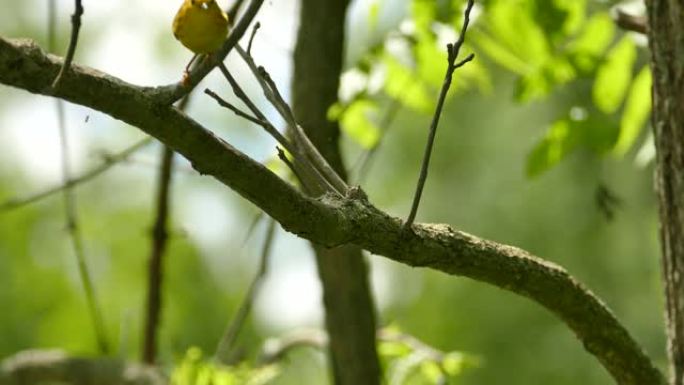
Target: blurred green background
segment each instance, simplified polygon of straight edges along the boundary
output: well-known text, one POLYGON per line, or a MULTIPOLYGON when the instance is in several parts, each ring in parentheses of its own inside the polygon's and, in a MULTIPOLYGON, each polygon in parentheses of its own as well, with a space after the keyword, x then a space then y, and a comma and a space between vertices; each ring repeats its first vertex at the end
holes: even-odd
MULTIPOLYGON (((571 81, 555 83, 535 98, 521 99, 521 76, 475 43, 478 68, 487 78, 462 87, 448 100, 442 119, 418 221, 451 224, 454 228, 524 249, 563 266, 601 297, 661 367, 666 367, 656 210, 650 162, 636 162, 646 133, 640 133, 623 156, 579 144, 559 162, 533 177, 528 176, 530 156, 554 121, 579 108, 595 115, 590 99, 597 65, 571 81), (596 200, 605 189, 620 199, 611 218, 596 200)), ((558 319, 531 301, 478 282, 397 264, 377 256, 369 256, 381 323, 394 325, 440 350, 468 352, 480 358, 480 366, 463 372, 458 384, 604 384, 612 381, 607 373, 558 319)), ((254 275, 266 224, 262 221, 246 241, 257 208, 213 180, 196 174, 186 161, 177 158, 172 195, 172 235, 166 262, 160 360, 169 369, 194 345, 211 354, 254 275)), ((0 359, 24 349, 58 347, 80 355, 96 354, 94 338, 67 233, 60 194, 0 216, 0 359)), ((103 175, 77 188, 78 205, 87 256, 111 341, 118 356, 137 360, 141 344, 146 266, 154 208, 155 183, 161 147, 154 143, 103 175)), ((178 4, 161 0, 142 2, 106 0, 88 3, 76 62, 110 72, 130 82, 149 85, 178 81, 190 54, 174 41, 169 26, 178 4)), ((25 196, 60 183, 59 152, 55 101, 0 86, 0 201, 25 196)), ((239 341, 250 357, 264 341, 304 327, 321 327, 320 292, 309 246, 304 242, 278 228, 269 274, 239 341)), ((406 216, 411 200, 430 117, 414 108, 400 106, 362 184, 374 204, 396 216, 406 216)), ((66 106, 75 174, 81 173, 103 162, 103 155, 118 151, 144 137, 134 128, 79 106, 66 106)), ((367 53, 416 13, 416 1, 354 1, 349 12, 348 69, 354 68, 367 53)), ((259 18, 264 27, 255 40, 255 54, 285 91, 290 80, 292 44, 298 23, 296 1, 266 2, 259 18)), ((195 96, 187 112, 223 138, 260 161, 272 162, 274 143, 260 131, 216 106, 206 95, 195 96)), ((3 3, 0 30, 2 37, 29 37, 47 45, 47 0, 3 3)), ((306 350, 291 355, 277 384, 324 383, 327 379, 323 355, 306 350)), ((57 53, 65 50, 73 2, 58 0, 57 53)), ((365 150, 354 135, 342 138, 349 165, 365 150)), ((240 62, 228 60, 255 98, 261 95, 240 62)), ((230 89, 214 74, 202 84, 228 97, 230 89)), ((378 118, 393 102, 384 95, 371 98, 378 118)), ((609 4, 587 1, 586 15, 608 11, 609 4)), ((636 42, 636 62, 643 65, 647 56, 637 37, 627 35, 636 42)), ((621 110, 605 116, 619 121, 621 110)), ((480 17, 484 26, 488 13, 486 6, 480 17)), ((262 103, 270 117, 274 112, 262 103)))

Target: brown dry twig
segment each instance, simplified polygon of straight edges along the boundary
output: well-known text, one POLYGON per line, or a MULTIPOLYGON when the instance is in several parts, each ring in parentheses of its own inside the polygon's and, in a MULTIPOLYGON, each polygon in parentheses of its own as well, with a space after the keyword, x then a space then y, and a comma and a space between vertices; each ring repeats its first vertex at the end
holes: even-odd
POLYGON ((464 21, 458 39, 454 44, 447 44, 448 59, 448 64, 445 76, 431 124, 420 173, 410 213, 404 225, 406 229, 410 229, 415 219, 423 190, 427 178, 428 168, 437 128, 446 96, 451 84, 454 71, 474 58, 474 54, 470 54, 464 59, 457 63, 456 62, 461 47, 462 47, 470 20, 470 14, 474 4, 474 0, 468 0, 464 15, 464 21))
POLYGON ((333 189, 328 191, 337 193, 341 195, 345 195, 349 189, 348 185, 332 168, 318 150, 311 142, 297 122, 291 108, 279 91, 277 86, 263 66, 257 66, 252 57, 237 44, 236 50, 248 66, 259 83, 266 98, 276 109, 288 125, 291 128, 296 146, 293 153, 297 161, 301 161, 304 164, 310 164, 312 168, 312 173, 321 175, 326 185, 330 185, 333 189), (302 161, 302 157, 307 158, 302 161))
POLYGON ((81 18, 84 12, 81 0, 75 0, 75 9, 74 13, 71 17, 71 21, 72 27, 70 40, 65 59, 60 71, 52 84, 52 88, 56 91, 59 87, 63 77, 70 67, 74 57, 78 41, 78 38, 81 25, 81 18))
POLYGON ((621 28, 625 30, 634 32, 642 34, 648 34, 648 23, 647 19, 645 15, 634 15, 627 13, 621 9, 617 8, 613 17, 616 24, 621 28))
POLYGON ((249 287, 245 297, 239 307, 234 317, 229 324, 217 347, 214 357, 220 362, 226 364, 232 364, 235 360, 235 343, 240 332, 251 310, 259 291, 268 271, 268 264, 271 251, 275 236, 276 223, 273 219, 269 219, 268 225, 263 243, 258 270, 249 287))

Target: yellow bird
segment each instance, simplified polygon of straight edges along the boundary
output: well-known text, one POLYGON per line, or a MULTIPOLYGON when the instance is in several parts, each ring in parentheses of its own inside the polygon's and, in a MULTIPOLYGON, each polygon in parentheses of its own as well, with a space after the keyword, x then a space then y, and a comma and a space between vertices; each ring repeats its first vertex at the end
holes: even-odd
MULTIPOLYGON (((214 52, 219 49, 225 40, 229 29, 229 21, 225 12, 223 12, 215 0, 184 0, 174 19, 172 28, 175 38, 180 41, 183 45, 197 55, 202 54, 209 54, 214 52)), ((195 58, 195 56, 188 65, 187 69, 195 58)))

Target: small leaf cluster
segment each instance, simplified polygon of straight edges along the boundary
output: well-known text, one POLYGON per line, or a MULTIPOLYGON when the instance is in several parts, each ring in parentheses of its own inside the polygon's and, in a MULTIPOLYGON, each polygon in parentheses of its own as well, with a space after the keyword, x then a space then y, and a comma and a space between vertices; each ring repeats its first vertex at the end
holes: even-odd
MULTIPOLYGON (((623 156, 637 143, 651 111, 650 97, 651 75, 637 37, 619 30, 610 15, 609 4, 579 0, 484 0, 477 2, 470 30, 463 52, 475 52, 477 59, 458 70, 449 95, 469 90, 487 93, 492 91, 493 71, 502 69, 515 76, 516 84, 512 99, 518 103, 530 103, 548 100, 554 92, 572 92, 574 101, 550 125, 528 154, 525 169, 528 177, 535 177, 550 169, 578 149, 585 149, 600 156, 607 155, 623 156)), ((338 120, 344 132, 364 149, 374 150, 391 120, 386 118, 399 106, 424 115, 432 115, 437 93, 442 84, 447 64, 446 44, 455 41, 463 19, 464 0, 412 0, 406 18, 380 42, 369 49, 359 61, 342 76, 341 100, 329 109, 329 119, 338 120)), ((369 23, 377 25, 383 1, 376 0, 370 10, 369 23)))
POLYGON ((202 351, 196 347, 191 347, 186 353, 184 357, 181 361, 174 369, 171 378, 171 385, 263 385, 271 383, 280 373, 280 367, 276 364, 270 364, 262 366, 253 366, 245 362, 232 366, 221 365, 203 357, 202 351))

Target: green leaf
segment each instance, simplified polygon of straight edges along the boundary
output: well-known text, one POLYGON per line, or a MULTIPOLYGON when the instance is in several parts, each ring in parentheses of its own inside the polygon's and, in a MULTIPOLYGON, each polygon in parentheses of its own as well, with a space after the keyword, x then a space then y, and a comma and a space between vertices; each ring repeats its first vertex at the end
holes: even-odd
POLYGON ((598 63, 604 52, 612 41, 615 34, 615 27, 614 22, 607 12, 601 12, 593 15, 585 25, 582 31, 577 38, 573 40, 569 47, 570 55, 576 66, 583 71, 588 72, 592 71, 598 63))
POLYGON ((533 67, 527 63, 521 58, 516 55, 513 51, 496 39, 493 38, 484 33, 476 33, 474 30, 473 39, 481 50, 499 65, 511 71, 520 75, 528 73, 533 67))
POLYGON ((421 374, 432 384, 439 384, 440 380, 444 377, 444 373, 442 371, 440 367, 436 362, 432 361, 426 361, 421 364, 420 369, 421 374))
POLYGON ((341 116, 342 116, 346 108, 346 107, 343 103, 337 102, 336 102, 329 107, 327 111, 327 119, 331 121, 336 121, 340 120, 341 116))
POLYGON ((595 55, 601 55, 605 50, 613 39, 615 32, 615 27, 614 22, 607 12, 600 12, 594 14, 585 24, 583 30, 573 41, 570 46, 572 50, 595 55))
POLYGON ((580 145, 598 154, 604 153, 612 149, 618 137, 619 128, 615 116, 603 114, 596 111, 588 116, 579 116, 572 109, 568 117, 554 122, 548 130, 544 138, 536 144, 532 151, 528 154, 526 168, 527 177, 535 177, 557 164, 580 145))
POLYGON ((447 53, 445 47, 438 47, 435 38, 432 38, 419 40, 413 49, 416 56, 418 75, 425 82, 436 88, 441 87, 447 66, 447 53))
POLYGON ((573 122, 574 128, 581 136, 580 139, 583 145, 584 145, 594 152, 600 155, 612 150, 618 138, 620 128, 616 116, 603 114, 599 112, 591 113, 589 118, 583 121, 573 122))
POLYGON ((246 385, 264 385, 269 383, 275 379, 280 376, 281 372, 282 372, 280 366, 273 364, 269 365, 260 367, 253 369, 250 374, 250 378, 246 385))
POLYGON ((546 77, 543 71, 537 71, 524 76, 520 77, 516 83, 514 91, 514 99, 519 102, 527 102, 547 95, 552 89, 551 84, 546 77))
POLYGON ((529 1, 519 0, 501 0, 494 3, 486 12, 487 29, 491 32, 492 37, 500 42, 516 56, 536 68, 547 61, 551 52, 544 30, 536 23, 528 6, 529 1))
POLYGON ((544 138, 540 141, 528 155, 527 159, 526 172, 528 177, 535 177, 557 164, 568 154, 575 148, 578 143, 579 134, 576 130, 572 130, 571 120, 563 119, 552 124, 544 138))
POLYGON ((235 376, 232 372, 225 370, 218 370, 214 375, 212 379, 212 385, 237 385, 237 382, 235 376))
POLYGON ((386 71, 386 76, 384 86, 385 92, 391 97, 398 100, 402 105, 423 113, 431 113, 433 106, 433 98, 429 92, 425 84, 419 80, 418 76, 410 69, 400 63, 397 59, 390 55, 384 55, 383 60, 386 71))
POLYGON ((578 29, 584 20, 586 4, 586 0, 537 0, 529 2, 531 6, 533 15, 535 20, 543 29, 547 34, 555 40, 560 40, 573 33, 578 29))
POLYGON ((576 77, 576 72, 574 68, 567 58, 559 56, 551 58, 545 65, 543 69, 548 79, 555 84, 564 84, 569 82, 576 77))
POLYGON ((411 16, 415 26, 417 33, 421 34, 428 33, 432 24, 436 17, 436 2, 433 0, 413 0, 411 7, 411 16))
POLYGON ((481 366, 481 361, 480 357, 471 354, 467 354, 457 351, 452 351, 445 355, 442 361, 442 368, 449 376, 454 377, 458 376, 463 373, 464 370, 468 368, 475 368, 481 366))
MULTIPOLYGON (((562 31, 566 36, 575 33, 581 26, 584 22, 586 17, 586 0, 554 0, 553 2, 557 8, 561 9, 567 14, 562 24, 562 31)), ((537 2, 543 2, 546 0, 539 0, 537 2)))
POLYGON ((613 113, 618 109, 624 98, 632 75, 632 69, 636 56, 636 48, 634 43, 630 37, 625 36, 609 52, 604 63, 598 68, 592 92, 594 103, 599 110, 607 114, 613 113))
POLYGON ((379 354, 384 357, 394 358, 403 357, 411 353, 411 349, 403 343, 399 342, 387 341, 379 343, 378 348, 379 354))
POLYGON ((460 375, 463 371, 465 367, 465 363, 464 354, 460 352, 451 352, 446 354, 442 362, 442 367, 446 373, 453 377, 460 375))
POLYGON ((180 363, 174 370, 171 377, 173 385, 195 385, 199 373, 203 367, 202 358, 202 351, 196 347, 190 347, 187 351, 183 359, 180 363))
POLYGON ((378 107, 376 102, 368 99, 357 99, 347 106, 340 118, 340 123, 344 132, 365 149, 370 149, 376 145, 380 136, 380 130, 372 120, 372 115, 377 112, 378 107))
POLYGON ((209 385, 213 384, 214 370, 213 366, 205 365, 199 369, 195 385, 209 385))
POLYGON ((632 147, 649 115, 651 108, 651 88, 652 78, 649 66, 644 66, 634 79, 626 103, 621 119, 619 135, 613 151, 618 155, 623 155, 632 147))

